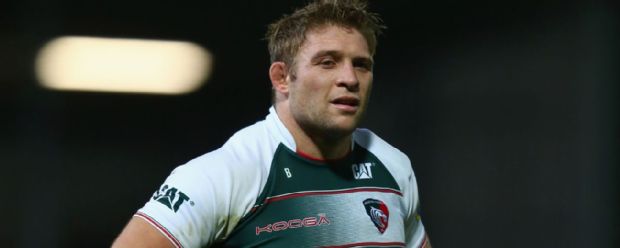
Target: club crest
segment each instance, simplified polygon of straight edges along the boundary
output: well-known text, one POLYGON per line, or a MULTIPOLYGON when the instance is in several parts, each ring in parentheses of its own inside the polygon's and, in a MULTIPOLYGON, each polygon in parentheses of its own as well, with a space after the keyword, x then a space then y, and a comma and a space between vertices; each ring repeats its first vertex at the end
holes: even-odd
POLYGON ((389 215, 389 211, 386 204, 379 200, 369 198, 363 201, 366 211, 374 225, 376 226, 380 233, 384 233, 388 226, 389 215))

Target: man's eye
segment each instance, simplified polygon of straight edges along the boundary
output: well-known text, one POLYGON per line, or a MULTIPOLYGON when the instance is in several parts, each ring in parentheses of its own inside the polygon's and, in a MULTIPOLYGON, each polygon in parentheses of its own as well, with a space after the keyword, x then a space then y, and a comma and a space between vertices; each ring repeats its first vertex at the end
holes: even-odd
POLYGON ((366 62, 356 62, 355 64, 354 62, 354 67, 360 68, 366 70, 370 70, 372 69, 372 65, 370 63, 366 62))
POLYGON ((320 64, 324 67, 331 67, 335 65, 336 64, 335 61, 331 60, 322 60, 320 64))

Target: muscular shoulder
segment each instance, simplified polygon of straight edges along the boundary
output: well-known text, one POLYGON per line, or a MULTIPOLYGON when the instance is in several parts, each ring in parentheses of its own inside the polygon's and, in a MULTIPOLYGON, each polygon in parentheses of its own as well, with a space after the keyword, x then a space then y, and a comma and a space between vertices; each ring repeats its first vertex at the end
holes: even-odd
MULTIPOLYGON (((269 166, 274 149, 271 149, 273 142, 263 122, 259 122, 237 132, 220 148, 200 156, 177 168, 173 174, 177 171, 184 171, 184 174, 196 178, 198 182, 218 184, 215 187, 222 191, 220 193, 233 194, 236 192, 244 192, 244 194, 235 194, 244 197, 250 197, 258 195, 261 187, 265 182, 268 176, 269 166)), ((251 199, 245 199, 245 201, 251 201, 251 199)))
POLYGON ((253 206, 267 180, 268 174, 268 164, 273 153, 269 151, 271 140, 264 126, 259 122, 236 133, 220 148, 200 156, 174 169, 154 198, 140 211, 157 220, 163 226, 170 230, 173 236, 177 237, 180 244, 204 245, 227 237, 239 221, 253 206), (182 194, 186 199, 185 203, 176 204, 175 200, 180 197, 167 197, 171 189, 177 194, 182 194))
POLYGON ((272 133, 266 121, 260 121, 237 132, 226 142, 222 148, 234 162, 244 164, 250 163, 255 165, 258 162, 269 162, 275 150, 280 142, 272 133))
POLYGON ((207 173, 220 176, 226 176, 231 173, 237 176, 243 176, 243 174, 249 174, 253 175, 267 167, 262 166, 263 162, 269 160, 275 149, 270 148, 278 145, 271 144, 275 142, 270 136, 264 122, 260 121, 237 132, 220 148, 202 155, 188 162, 175 170, 188 170, 194 173, 207 173))

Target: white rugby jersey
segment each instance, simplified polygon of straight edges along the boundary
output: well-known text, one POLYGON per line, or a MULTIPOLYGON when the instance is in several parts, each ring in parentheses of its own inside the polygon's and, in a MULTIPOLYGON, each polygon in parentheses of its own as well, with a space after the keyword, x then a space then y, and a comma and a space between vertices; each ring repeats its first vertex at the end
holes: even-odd
POLYGON ((416 180, 407 156, 381 139, 369 130, 357 129, 353 134, 353 149, 346 158, 336 161, 316 161, 297 154, 293 137, 277 116, 272 106, 266 119, 237 132, 220 148, 194 159, 175 169, 153 196, 135 215, 146 220, 164 234, 176 247, 202 247, 206 246, 239 247, 265 246, 270 247, 421 247, 425 241, 425 231, 419 215, 419 200, 416 180))

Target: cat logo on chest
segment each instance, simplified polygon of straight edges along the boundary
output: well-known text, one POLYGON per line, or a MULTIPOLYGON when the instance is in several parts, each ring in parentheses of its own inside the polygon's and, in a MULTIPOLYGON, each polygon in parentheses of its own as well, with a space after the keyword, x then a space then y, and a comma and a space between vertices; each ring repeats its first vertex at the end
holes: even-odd
POLYGON ((375 165, 374 164, 369 162, 367 163, 357 163, 352 165, 352 169, 354 176, 355 179, 372 179, 373 177, 371 168, 375 165))

